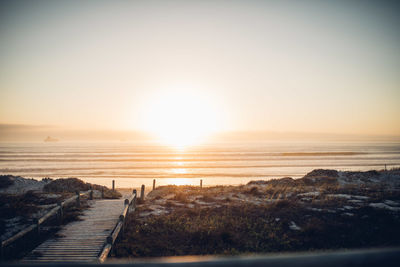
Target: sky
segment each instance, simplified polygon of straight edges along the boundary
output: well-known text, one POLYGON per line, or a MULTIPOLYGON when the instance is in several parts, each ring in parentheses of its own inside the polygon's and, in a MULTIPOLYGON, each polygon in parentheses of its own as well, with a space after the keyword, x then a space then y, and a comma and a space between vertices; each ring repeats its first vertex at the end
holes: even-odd
POLYGON ((98 131, 160 131, 160 124, 179 125, 180 130, 197 122, 196 130, 210 128, 215 132, 234 131, 259 131, 400 136, 400 6, 394 1, 0 1, 0 112, 0 130, 25 126, 98 131), (170 116, 181 117, 169 122, 170 116), (160 103, 167 98, 168 104, 160 103))

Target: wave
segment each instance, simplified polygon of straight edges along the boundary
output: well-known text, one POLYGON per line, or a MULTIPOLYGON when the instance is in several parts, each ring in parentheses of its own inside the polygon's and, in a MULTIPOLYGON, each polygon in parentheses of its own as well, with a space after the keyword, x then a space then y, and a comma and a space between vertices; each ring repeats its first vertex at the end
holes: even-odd
POLYGON ((165 158, 161 159, 157 158, 120 158, 116 159, 112 158, 21 158, 17 159, 11 158, 0 158, 0 162, 41 162, 66 163, 81 162, 92 163, 99 162, 122 163, 131 163, 140 162, 144 163, 149 162, 172 162, 190 163, 201 162, 253 162, 257 161, 261 162, 270 161, 291 161, 314 160, 318 161, 322 160, 326 161, 333 160, 337 161, 340 160, 348 160, 355 161, 370 160, 383 161, 400 160, 400 156, 394 157, 384 157, 380 156, 370 157, 354 157, 350 159, 347 157, 340 157, 337 156, 333 157, 298 157, 289 159, 281 158, 273 158, 255 157, 251 158, 247 157, 235 158, 183 158, 179 159, 173 158, 165 158))
MULTIPOLYGON (((66 171, 71 171, 94 170, 151 170, 153 169, 169 171, 178 170, 183 170, 188 171, 192 169, 245 169, 268 168, 284 168, 307 167, 319 168, 354 167, 359 167, 378 166, 383 167, 383 164, 379 164, 375 163, 343 163, 333 164, 335 163, 327 164, 303 164, 299 165, 289 164, 273 164, 241 166, 198 166, 140 166, 136 167, 132 166, 124 166, 120 167, 116 166, 112 167, 96 167, 92 166, 88 167, 68 167, 62 168, 58 167, 50 168, 26 168, 22 167, 14 168, 4 168, 0 169, 0 173, 26 172, 43 172, 66 171)), ((396 166, 400 165, 400 163, 390 163, 385 165, 389 166, 396 166)))
POLYGON ((322 144, 316 145, 298 144, 292 147, 288 145, 278 146, 269 146, 213 147, 197 148, 182 152, 156 146, 148 146, 136 147, 120 145, 112 146, 49 146, 45 145, 29 146, 0 146, 0 174, 12 174, 38 178, 47 176, 57 177, 148 178, 187 178, 210 177, 238 178, 249 177, 281 177, 285 176, 300 177, 312 169, 323 168, 352 170, 381 169, 387 166, 400 166, 400 146, 343 145, 339 146, 322 144))

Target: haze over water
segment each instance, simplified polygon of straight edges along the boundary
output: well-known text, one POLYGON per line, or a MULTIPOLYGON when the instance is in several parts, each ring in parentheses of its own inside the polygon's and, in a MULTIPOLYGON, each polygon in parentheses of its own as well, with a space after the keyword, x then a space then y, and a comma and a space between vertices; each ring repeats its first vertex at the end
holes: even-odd
POLYGON ((399 166, 400 114, 400 15, 400 5, 395 1, 243 1, 183 1, 179 0, 119 1, 38 1, 0 1, 0 173, 38 178, 77 177, 91 182, 110 185, 112 179, 117 179, 117 186, 132 187, 150 183, 155 177, 159 184, 198 184, 202 178, 205 185, 245 183, 250 180, 286 177, 300 177, 317 167, 345 170, 365 170, 399 166), (279 137, 304 135, 314 141, 319 136, 351 136, 356 142, 338 142, 341 138, 331 138, 337 142, 271 142, 273 136, 279 137), (92 143, 99 141, 126 140, 137 143, 92 143), (396 140, 391 142, 362 142, 365 138, 376 140, 396 140), (47 135, 61 142, 41 142, 47 135), (223 144, 206 144, 210 140, 222 140, 223 144), (253 143, 237 143, 248 139, 253 143), (72 143, 85 140, 91 143, 72 143), (266 141, 256 142, 260 136, 266 141))
POLYGON ((88 182, 110 186, 111 180, 115 179, 117 187, 138 187, 142 184, 151 185, 153 178, 157 179, 157 185, 174 184, 186 184, 199 185, 199 179, 203 179, 203 185, 226 185, 243 184, 253 180, 287 177, 300 178, 311 170, 320 168, 329 169, 364 171, 374 169, 384 169, 385 165, 389 168, 400 166, 400 144, 392 142, 277 142, 247 143, 211 144, 192 147, 180 150, 166 146, 147 143, 140 144, 119 142, 97 143, 9 143, 0 145, 0 174, 10 174, 39 179, 46 177, 56 178, 69 177, 76 177, 88 182))

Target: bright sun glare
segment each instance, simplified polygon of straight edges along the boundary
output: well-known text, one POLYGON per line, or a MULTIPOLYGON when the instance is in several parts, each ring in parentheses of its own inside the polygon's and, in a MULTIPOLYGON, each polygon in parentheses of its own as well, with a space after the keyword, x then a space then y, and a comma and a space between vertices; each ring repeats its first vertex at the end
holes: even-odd
POLYGON ((218 114, 214 109, 211 101, 205 95, 198 92, 194 92, 189 90, 169 90, 162 93, 159 93, 152 96, 147 106, 148 110, 145 117, 147 130, 158 137, 162 142, 177 148, 182 148, 187 146, 196 144, 200 142, 217 130, 218 122, 218 114))

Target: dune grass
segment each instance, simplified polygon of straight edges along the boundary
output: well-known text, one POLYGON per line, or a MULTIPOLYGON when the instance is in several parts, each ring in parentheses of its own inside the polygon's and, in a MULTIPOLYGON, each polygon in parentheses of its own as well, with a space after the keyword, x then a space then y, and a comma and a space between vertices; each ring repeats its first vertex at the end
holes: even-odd
POLYGON ((294 251, 303 251, 396 246, 400 246, 400 191, 398 187, 379 182, 374 182, 375 177, 394 173, 382 172, 356 172, 346 173, 346 184, 340 183, 339 172, 332 170, 315 170, 301 179, 295 180, 288 178, 266 181, 256 181, 240 186, 220 186, 204 188, 188 186, 162 186, 151 192, 135 213, 128 216, 124 236, 117 242, 114 252, 114 257, 151 257, 185 255, 229 255, 294 251))
POLYGON ((85 182, 77 178, 61 178, 52 181, 44 186, 44 192, 61 193, 74 193, 77 191, 86 191, 90 189, 96 190, 104 192, 104 198, 109 199, 117 199, 123 196, 118 191, 114 191, 104 186, 89 183, 85 183, 85 182))
POLYGON ((334 214, 311 211, 291 201, 284 200, 268 205, 257 205, 249 204, 232 206, 228 205, 216 208, 195 209, 177 208, 170 214, 157 216, 152 216, 145 220, 141 220, 134 216, 129 216, 124 238, 116 245, 115 256, 120 257, 145 257, 160 256, 222 254, 229 255, 286 251, 295 251, 342 248, 355 248, 373 246, 389 246, 400 245, 400 238, 399 219, 385 211, 377 210, 368 207, 359 210, 352 216, 338 216, 334 214), (302 229, 298 230, 290 229, 291 222, 295 222, 302 229))

